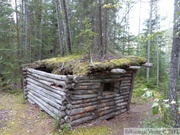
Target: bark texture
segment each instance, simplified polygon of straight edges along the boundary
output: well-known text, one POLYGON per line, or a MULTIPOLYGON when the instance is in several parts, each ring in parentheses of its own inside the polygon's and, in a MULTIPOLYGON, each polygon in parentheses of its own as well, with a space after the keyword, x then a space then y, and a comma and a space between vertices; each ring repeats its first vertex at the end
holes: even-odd
POLYGON ((175 5, 174 12, 174 19, 173 36, 172 52, 171 56, 170 71, 170 89, 169 93, 170 109, 171 125, 174 127, 180 127, 180 117, 178 111, 178 96, 177 92, 178 88, 177 86, 178 82, 178 71, 179 53, 180 38, 179 29, 179 17, 178 12, 180 11, 178 5, 178 0, 175 0, 174 7, 175 5))

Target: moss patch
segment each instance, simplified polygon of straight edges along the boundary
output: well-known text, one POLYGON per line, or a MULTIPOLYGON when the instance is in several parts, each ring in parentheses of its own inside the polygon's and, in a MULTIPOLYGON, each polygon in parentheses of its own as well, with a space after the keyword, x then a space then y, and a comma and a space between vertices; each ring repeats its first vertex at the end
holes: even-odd
POLYGON ((118 68, 127 68, 130 66, 139 66, 145 63, 146 62, 145 58, 132 56, 125 57, 112 59, 107 60, 103 60, 93 59, 93 63, 91 64, 89 64, 87 57, 88 56, 75 55, 71 55, 66 57, 61 57, 53 58, 35 62, 35 63, 29 65, 30 67, 41 70, 41 67, 43 70, 46 69, 46 71, 51 71, 51 73, 62 75, 85 75, 92 74, 96 72, 102 72, 107 71, 108 73, 111 69, 118 68))
POLYGON ((99 126, 95 126, 93 127, 87 127, 89 128, 86 127, 80 128, 76 130, 71 131, 65 134, 66 135, 109 135, 110 133, 108 127, 104 126, 103 127, 99 126))

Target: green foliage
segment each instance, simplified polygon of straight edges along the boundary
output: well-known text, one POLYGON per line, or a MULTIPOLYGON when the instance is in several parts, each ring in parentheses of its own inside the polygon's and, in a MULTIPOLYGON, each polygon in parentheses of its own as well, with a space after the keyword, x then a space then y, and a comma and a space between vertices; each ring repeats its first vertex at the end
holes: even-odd
POLYGON ((98 36, 97 35, 96 33, 91 30, 91 24, 89 22, 89 18, 85 18, 83 24, 84 22, 85 29, 80 31, 79 35, 75 38, 83 39, 83 43, 84 47, 83 45, 82 48, 86 54, 87 53, 90 54, 91 52, 91 50, 93 42, 94 37, 98 36))
POLYGON ((133 97, 141 97, 145 92, 148 88, 147 88, 145 80, 147 79, 143 78, 140 78, 136 77, 135 84, 133 92, 133 97))
POLYGON ((70 124, 66 124, 68 123, 64 124, 63 124, 58 131, 58 135, 66 135, 67 133, 67 135, 71 132, 70 129, 70 124))
POLYGON ((61 128, 60 122, 61 124, 61 119, 59 115, 55 115, 57 116, 55 117, 53 123, 54 127, 56 130, 61 128))
POLYGON ((142 95, 143 97, 148 98, 154 97, 155 98, 153 103, 151 107, 152 109, 152 114, 155 115, 159 114, 160 116, 160 117, 164 123, 169 123, 170 120, 169 109, 170 106, 168 101, 169 101, 168 99, 164 99, 160 93, 152 91, 146 91, 146 93, 142 95))
MULTIPOLYGON (((165 123, 164 122, 164 121, 160 118, 151 119, 153 118, 147 118, 144 123, 143 126, 143 128, 171 128, 170 123, 171 122, 165 123)), ((164 135, 164 134, 165 133, 161 134, 164 135)))

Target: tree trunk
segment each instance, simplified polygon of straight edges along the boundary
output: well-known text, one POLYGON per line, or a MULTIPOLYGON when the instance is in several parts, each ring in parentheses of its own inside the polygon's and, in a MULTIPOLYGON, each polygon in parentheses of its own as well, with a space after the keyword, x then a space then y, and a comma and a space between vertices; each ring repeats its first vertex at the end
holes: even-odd
MULTIPOLYGON (((140 36, 141 30, 141 2, 142 4, 141 0, 138 2, 140 2, 140 6, 139 9, 140 7, 139 17, 139 21, 138 24, 139 22, 138 27, 138 36, 140 36)), ((137 44, 136 56, 137 55, 138 57, 139 51, 139 44, 137 44)))
POLYGON ((61 32, 60 19, 60 5, 59 0, 55 0, 55 4, 57 17, 58 31, 58 38, 59 44, 61 55, 62 56, 64 56, 65 52, 64 53, 64 48, 63 44, 61 40, 61 32))
POLYGON ((29 27, 28 29, 29 21, 29 10, 28 1, 26 0, 22 3, 24 3, 24 27, 23 25, 24 29, 23 27, 24 31, 23 39, 24 43, 23 42, 24 46, 24 58, 25 64, 28 60, 27 61, 28 51, 28 39, 29 27))
MULTIPOLYGON (((152 32, 151 28, 152 30, 152 23, 151 25, 152 21, 152 12, 153 4, 153 0, 151 0, 150 3, 150 11, 149 16, 150 14, 149 18, 148 31, 148 35, 151 35, 151 30, 152 32)), ((147 61, 149 64, 150 60, 150 52, 151 40, 152 39, 148 38, 147 54, 147 61)), ((149 79, 149 73, 150 69, 151 68, 147 67, 146 74, 146 81, 150 80, 149 79)))
POLYGON ((68 17, 68 13, 67 9, 66 0, 63 0, 63 5, 65 16, 66 29, 67 37, 67 41, 68 51, 71 55, 72 53, 72 48, 71 50, 72 46, 71 37, 70 30, 70 26, 68 17))
POLYGON ((103 56, 104 54, 103 50, 104 50, 103 42, 102 29, 102 13, 101 0, 99 0, 99 36, 100 44, 99 42, 100 50, 100 55, 103 56))
MULTIPOLYGON (((105 33, 104 43, 105 51, 104 49, 104 54, 108 53, 107 52, 108 44, 108 19, 109 21, 108 16, 108 8, 105 8, 105 27, 104 25, 105 29, 104 27, 105 31, 104 33, 105 33)), ((106 3, 104 4, 108 4, 108 0, 106 0, 106 3)))
POLYGON ((178 82, 178 64, 177 64, 179 61, 179 46, 180 42, 179 25, 179 16, 178 14, 180 10, 178 6, 178 0, 175 0, 174 7, 175 5, 174 12, 174 19, 173 34, 173 38, 172 51, 171 55, 170 72, 170 89, 169 94, 170 110, 171 126, 180 128, 180 117, 178 111, 178 96, 177 92, 178 88, 177 86, 178 82))

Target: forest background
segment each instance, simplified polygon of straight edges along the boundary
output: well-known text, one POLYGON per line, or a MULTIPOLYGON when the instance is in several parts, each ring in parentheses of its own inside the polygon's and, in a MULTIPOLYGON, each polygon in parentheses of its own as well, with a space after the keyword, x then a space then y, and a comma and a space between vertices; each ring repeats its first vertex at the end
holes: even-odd
MULTIPOLYGON (((154 90, 162 95, 163 99, 168 98, 169 88, 169 72, 172 44, 173 29, 172 26, 173 19, 172 10, 173 1, 165 10, 162 5, 162 0, 78 0, 1 0, 0 3, 0 72, 2 89, 6 90, 19 88, 21 79, 21 64, 30 63, 35 61, 53 57, 61 57, 72 54, 77 55, 90 53, 93 54, 97 54, 102 57, 111 54, 119 56, 135 55, 138 56, 146 57, 148 62, 154 63, 154 68, 141 69, 138 73, 136 82, 140 84, 136 90, 134 95, 141 95, 144 93, 144 89, 154 90), (161 11, 168 12, 168 16, 163 16, 161 11)), ((180 67, 179 62, 178 63, 178 75, 180 67)), ((171 1, 168 0, 167 3, 171 1)))

